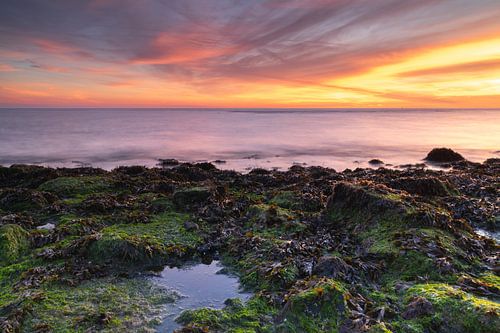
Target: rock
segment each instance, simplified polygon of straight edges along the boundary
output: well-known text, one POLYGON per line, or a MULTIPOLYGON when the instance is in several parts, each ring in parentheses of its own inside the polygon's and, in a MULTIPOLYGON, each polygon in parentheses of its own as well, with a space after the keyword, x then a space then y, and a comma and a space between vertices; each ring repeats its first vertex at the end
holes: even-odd
POLYGON ((121 166, 113 170, 117 172, 118 172, 132 176, 134 176, 142 174, 148 171, 148 169, 144 166, 140 166, 136 165, 138 166, 121 166))
POLYGON ((199 226, 195 223, 191 221, 185 221, 183 227, 184 225, 184 228, 188 231, 198 230, 199 228, 199 226))
POLYGON ((57 200, 55 196, 49 193, 32 190, 24 189, 5 189, 0 191, 0 208, 10 211, 23 211, 37 209, 41 209, 45 207, 49 204, 57 200))
POLYGON ((400 203, 386 196, 381 195, 373 190, 344 182, 340 182, 334 187, 332 195, 328 199, 326 209, 328 213, 333 213, 333 214, 344 211, 348 212, 357 211, 367 211, 371 214, 381 214, 390 211, 394 211, 394 213, 398 213, 398 211, 403 211, 400 203))
POLYGON ((40 226, 37 227, 38 230, 53 230, 55 227, 55 225, 51 223, 47 223, 47 224, 40 226))
POLYGON ((171 166, 175 166, 180 164, 180 162, 176 159, 159 159, 159 165, 163 167, 171 166))
POLYGON ((433 148, 428 154, 425 159, 426 160, 430 162, 445 163, 449 163, 454 162, 461 161, 465 160, 463 156, 456 152, 448 148, 433 148))
POLYGON ((403 177, 394 180, 389 183, 392 188, 404 190, 411 194, 415 194, 423 196, 447 196, 452 195, 458 193, 451 184, 442 182, 438 178, 434 177, 425 177, 421 178, 407 177, 403 177))
POLYGON ((28 232, 21 227, 17 225, 12 224, 8 224, 0 227, 0 264, 13 262, 17 260, 20 256, 28 250, 29 246, 28 232))
POLYGON ((203 187, 195 187, 191 188, 185 189, 174 192, 173 199, 173 203, 179 207, 185 207, 187 206, 201 204, 205 202, 210 198, 211 194, 210 189, 203 187))
POLYGON ((415 297, 408 305, 402 315, 403 319, 411 319, 434 313, 432 304, 426 298, 422 297, 415 297))
POLYGON ((369 164, 374 165, 380 165, 384 164, 384 162, 378 159, 370 159, 372 160, 368 161, 369 164))
POLYGON ((214 164, 213 164, 209 162, 202 162, 200 163, 196 163, 195 166, 205 171, 212 171, 217 169, 214 164))
POLYGON ((218 164, 224 164, 227 162, 224 160, 216 159, 218 160, 214 160, 213 163, 218 164))
POLYGON ((312 274, 322 277, 336 278, 344 278, 348 275, 353 273, 353 268, 340 258, 336 256, 322 256, 318 261, 314 267, 313 266, 312 274))

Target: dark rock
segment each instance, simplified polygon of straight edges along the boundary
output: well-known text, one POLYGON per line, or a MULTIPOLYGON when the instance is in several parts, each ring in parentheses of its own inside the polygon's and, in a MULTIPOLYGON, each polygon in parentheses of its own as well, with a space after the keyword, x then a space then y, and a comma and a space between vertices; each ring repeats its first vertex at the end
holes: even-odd
POLYGON ((400 204, 388 198, 386 198, 371 190, 344 182, 340 182, 334 187, 333 194, 328 199, 326 208, 328 212, 335 212, 340 210, 353 211, 362 210, 367 210, 374 214, 379 213, 383 213, 390 210, 396 210, 399 208, 400 204))
POLYGON ((271 171, 261 168, 254 168, 248 173, 251 175, 266 175, 271 174, 271 171))
POLYGON ((227 162, 225 160, 221 160, 217 159, 218 160, 214 160, 213 163, 218 164, 224 164, 227 162))
POLYGON ((434 312, 432 304, 426 298, 420 297, 415 297, 408 305, 402 315, 403 319, 412 319, 414 318, 432 314, 434 312))
POLYGON ((212 171, 217 169, 214 164, 213 164, 209 162, 203 162, 199 163, 196 163, 195 166, 203 170, 208 171, 212 171))
POLYGON ((199 226, 195 223, 191 221, 185 221, 183 227, 184 225, 184 228, 188 231, 198 230, 199 228, 199 226))
POLYGON ((372 160, 368 161, 369 164, 374 165, 381 165, 385 163, 379 159, 370 159, 372 160))
POLYGON ((176 159, 159 159, 159 165, 163 167, 171 166, 175 166, 180 164, 180 162, 176 159))
POLYGON ((115 169, 114 170, 114 171, 132 176, 134 176, 142 174, 148 171, 148 169, 144 166, 121 166, 115 169))
POLYGON ((425 159, 426 160, 430 162, 444 163, 448 163, 460 161, 465 160, 463 156, 456 152, 448 148, 433 148, 428 154, 425 159))
POLYGON ((195 187, 181 190, 175 192, 173 196, 173 203, 179 207, 184 207, 192 205, 201 204, 206 202, 210 198, 211 194, 210 189, 203 187, 195 187))
POLYGON ((349 265, 342 259, 336 256, 322 256, 318 261, 313 267, 312 274, 322 277, 327 277, 336 279, 339 278, 344 278, 349 275, 353 273, 353 267, 349 265))
POLYGON ((415 194, 423 196, 448 196, 456 193, 456 191, 451 184, 442 182, 438 178, 432 177, 414 178, 416 177, 404 177, 391 181, 389 184, 392 188, 404 190, 411 194, 415 194))
POLYGON ((0 208, 9 211, 23 211, 35 209, 41 209, 45 207, 50 203, 56 202, 57 198, 51 193, 25 189, 5 189, 0 191, 0 208))

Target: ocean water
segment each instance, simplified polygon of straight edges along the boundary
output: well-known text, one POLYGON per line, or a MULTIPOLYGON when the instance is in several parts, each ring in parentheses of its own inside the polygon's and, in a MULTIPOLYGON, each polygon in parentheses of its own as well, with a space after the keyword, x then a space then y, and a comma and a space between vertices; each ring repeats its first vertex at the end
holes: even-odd
POLYGON ((242 171, 257 167, 285 169, 294 164, 327 166, 340 170, 357 167, 367 167, 369 159, 376 158, 393 165, 420 162, 433 147, 449 147, 459 152, 471 161, 481 161, 493 157, 500 157, 500 110, 391 110, 237 109, 4 109, 0 109, 0 164, 28 163, 55 166, 70 166, 88 165, 110 169, 122 165, 138 165, 155 166, 160 158, 174 158, 183 161, 202 161, 225 160, 217 167, 242 171))

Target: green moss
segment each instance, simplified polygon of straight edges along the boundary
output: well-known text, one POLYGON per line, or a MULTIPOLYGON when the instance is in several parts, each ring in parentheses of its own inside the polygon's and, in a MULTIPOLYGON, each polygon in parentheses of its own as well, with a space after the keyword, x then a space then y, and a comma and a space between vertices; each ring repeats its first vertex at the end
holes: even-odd
POLYGON ((269 203, 272 204, 276 205, 283 208, 290 209, 299 209, 300 205, 300 203, 295 193, 291 191, 282 191, 276 195, 271 199, 269 203))
POLYGON ((431 328, 435 331, 442 332, 465 332, 491 333, 500 331, 500 302, 478 297, 447 284, 441 283, 433 283, 431 284, 419 284, 412 287, 406 292, 405 303, 408 304, 416 296, 424 297, 433 304, 435 313, 410 320, 395 322, 393 325, 395 332, 407 332, 410 326, 414 332, 428 332, 431 328))
POLYGON ((251 205, 247 211, 247 216, 248 220, 247 227, 250 227, 261 224, 274 224, 283 225, 285 222, 294 220, 294 215, 290 210, 279 207, 274 205, 263 204, 251 205))
POLYGON ((341 322, 345 319, 347 312, 346 301, 348 297, 346 289, 340 282, 330 279, 323 279, 312 288, 297 293, 291 296, 279 316, 280 323, 277 328, 277 332, 287 332, 292 333, 305 332, 309 333, 332 332, 338 332, 341 322))
POLYGON ((454 277, 441 274, 437 269, 431 258, 420 252, 416 251, 409 251, 404 254, 400 255, 394 260, 390 262, 381 279, 382 281, 387 282, 400 280, 407 281, 411 281, 423 279, 438 281, 449 281, 454 277))
POLYGON ((242 304, 240 300, 236 299, 232 299, 224 309, 218 310, 206 308, 184 311, 177 320, 181 324, 199 327, 207 331, 213 331, 233 333, 268 332, 272 332, 272 316, 276 314, 276 309, 269 305, 263 298, 256 296, 249 300, 246 304, 242 304))
POLYGON ((392 333, 392 331, 388 329, 384 323, 380 323, 373 325, 368 331, 368 333, 392 333))
POLYGON ((39 186, 39 190, 50 192, 62 197, 69 198, 69 197, 74 198, 79 202, 84 199, 88 195, 104 191, 110 189, 110 185, 104 177, 96 176, 84 176, 80 177, 61 177, 47 181, 39 186))
POLYGON ((101 231, 102 237, 90 245, 90 257, 97 261, 109 260, 136 263, 161 260, 161 257, 165 257, 170 255, 179 257, 192 250, 202 243, 203 240, 197 231, 187 231, 184 227, 184 222, 189 220, 189 215, 176 213, 163 213, 153 217, 149 223, 119 224, 113 225, 105 228, 101 231))
POLYGON ((127 331, 142 332, 153 331, 153 326, 157 324, 162 310, 165 303, 172 302, 175 298, 170 292, 155 286, 145 280, 139 279, 120 279, 104 278, 86 282, 75 287, 70 287, 54 284, 46 286, 42 289, 43 293, 42 299, 32 304, 32 310, 24 322, 21 332, 34 332, 36 327, 46 327, 52 332, 84 332, 93 331, 108 332, 127 331))
POLYGON ((26 253, 29 247, 28 232, 18 225, 8 224, 6 225, 0 226, 0 263, 4 264, 7 263, 12 263, 18 260, 22 255, 26 253))
POLYGON ((260 193, 250 192, 249 193, 246 189, 231 188, 228 192, 230 196, 232 196, 239 201, 242 200, 247 200, 253 203, 262 203, 264 200, 264 195, 260 193))
MULTIPOLYGON (((19 297, 18 292, 14 291, 13 287, 20 279, 21 273, 36 265, 35 261, 26 260, 15 264, 7 265, 0 265, 0 309, 5 306, 17 299, 19 297)), ((0 313, 0 317, 2 316, 0 313)))

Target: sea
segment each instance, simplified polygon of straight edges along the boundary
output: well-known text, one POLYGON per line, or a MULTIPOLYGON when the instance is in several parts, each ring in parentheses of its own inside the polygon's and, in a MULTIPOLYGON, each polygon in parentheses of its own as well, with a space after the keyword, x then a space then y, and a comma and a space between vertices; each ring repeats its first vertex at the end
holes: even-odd
POLYGON ((183 162, 217 161, 217 167, 245 172, 254 168, 285 170, 293 165, 330 167, 340 171, 349 168, 370 167, 370 159, 380 159, 389 167, 420 163, 431 149, 437 147, 450 147, 472 161, 481 162, 489 158, 500 157, 500 109, 206 109, 78 108, 1 108, 0 113, 0 164, 6 166, 22 163, 58 167, 72 167, 89 166, 110 169, 125 165, 157 166, 159 159, 176 159, 183 162))

